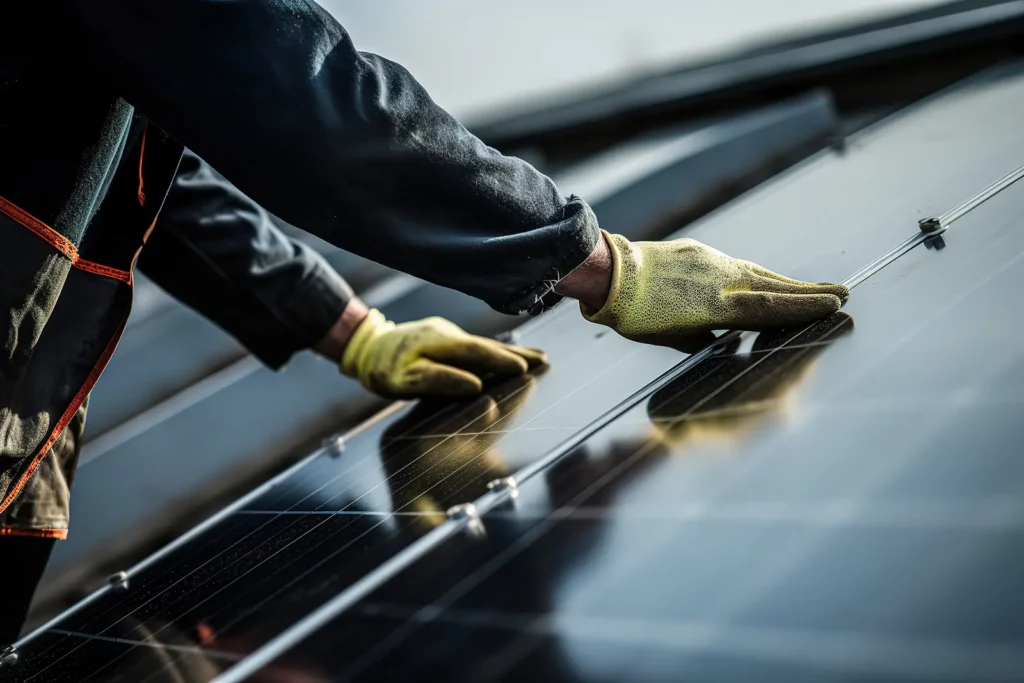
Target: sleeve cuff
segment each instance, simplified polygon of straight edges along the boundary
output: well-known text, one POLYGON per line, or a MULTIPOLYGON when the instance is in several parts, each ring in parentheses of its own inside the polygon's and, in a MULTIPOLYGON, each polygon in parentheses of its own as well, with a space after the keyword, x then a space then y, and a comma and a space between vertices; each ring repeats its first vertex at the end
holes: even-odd
POLYGON ((503 304, 493 307, 501 312, 515 315, 525 312, 532 316, 536 316, 554 306, 564 298, 554 292, 558 282, 585 261, 595 249, 601 236, 596 215, 585 201, 573 194, 568 200, 563 210, 563 217, 557 228, 558 232, 551 267, 533 284, 517 293, 503 304))
POLYGON ((314 346, 321 341, 342 314, 350 300, 355 296, 350 286, 319 254, 313 254, 314 265, 286 303, 277 308, 277 314, 287 332, 278 338, 266 339, 248 345, 251 351, 260 358, 262 362, 274 369, 279 369, 297 352, 314 346))

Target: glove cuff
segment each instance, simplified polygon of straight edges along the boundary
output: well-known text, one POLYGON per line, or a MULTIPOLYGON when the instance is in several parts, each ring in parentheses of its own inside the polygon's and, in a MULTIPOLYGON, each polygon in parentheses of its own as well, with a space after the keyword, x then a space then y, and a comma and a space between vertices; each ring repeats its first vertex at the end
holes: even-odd
POLYGON ((395 327, 394 323, 387 321, 383 314, 377 309, 371 309, 352 335, 343 353, 339 366, 341 373, 350 377, 360 379, 359 374, 360 368, 364 367, 366 359, 376 339, 395 327))
POLYGON ((634 263, 633 252, 633 245, 623 236, 600 230, 610 249, 612 261, 612 274, 608 297, 601 308, 594 309, 580 301, 580 311, 584 318, 591 322, 615 328, 620 319, 620 314, 623 309, 623 304, 629 294, 624 291, 623 269, 630 266, 634 263))

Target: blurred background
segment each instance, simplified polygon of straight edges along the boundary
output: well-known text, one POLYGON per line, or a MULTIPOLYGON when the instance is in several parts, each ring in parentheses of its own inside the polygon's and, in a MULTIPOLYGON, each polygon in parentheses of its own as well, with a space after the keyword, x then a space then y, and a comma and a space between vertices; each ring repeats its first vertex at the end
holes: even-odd
POLYGON ((470 126, 508 117, 518 112, 572 100, 582 93, 741 50, 943 3, 933 0, 723 0, 715 2, 692 0, 522 0, 512 3, 466 0, 440 0, 427 3, 410 0, 381 0, 371 3, 325 0, 321 3, 349 30, 359 49, 383 55, 406 66, 442 105, 470 126))
MULTIPOLYGON (((841 148, 846 135, 1017 50, 1020 26, 1008 3, 974 0, 946 3, 929 0, 628 0, 521 0, 513 3, 488 0, 322 0, 361 48, 403 63, 441 103, 488 143, 529 160, 556 180, 564 194, 579 193, 594 204, 605 228, 639 238, 662 238, 824 147, 841 148), (1014 30, 987 32, 983 28, 1012 21, 1014 30)), ((384 406, 322 360, 302 353, 278 374, 265 369, 232 338, 140 277, 131 321, 119 348, 93 394, 80 468, 75 483, 69 539, 58 545, 37 597, 32 619, 35 624, 91 591, 109 574, 129 566, 311 450, 326 438, 349 428, 384 406)), ((524 320, 496 314, 483 304, 349 255, 282 223, 284 230, 319 249, 367 302, 399 321, 439 314, 478 334, 506 335, 524 320)))

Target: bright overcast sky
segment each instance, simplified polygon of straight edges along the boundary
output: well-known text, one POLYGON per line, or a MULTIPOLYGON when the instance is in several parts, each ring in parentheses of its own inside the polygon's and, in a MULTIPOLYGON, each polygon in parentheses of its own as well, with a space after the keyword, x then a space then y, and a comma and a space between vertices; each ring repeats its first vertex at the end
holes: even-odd
POLYGON ((835 23, 914 7, 939 4, 936 0, 319 0, 350 31, 359 49, 375 52, 406 65, 444 107, 467 119, 485 118, 508 105, 518 108, 572 88, 623 78, 699 55, 769 38, 776 32, 813 32, 822 22, 835 23))

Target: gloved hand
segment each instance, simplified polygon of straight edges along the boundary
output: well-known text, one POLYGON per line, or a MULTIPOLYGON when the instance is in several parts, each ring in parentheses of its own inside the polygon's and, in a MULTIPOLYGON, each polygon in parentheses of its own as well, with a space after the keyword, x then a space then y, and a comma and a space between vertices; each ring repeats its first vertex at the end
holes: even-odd
POLYGON ((750 262, 733 258, 690 238, 663 242, 631 242, 621 235, 603 233, 612 252, 613 268, 609 297, 598 311, 581 303, 581 311, 588 320, 608 326, 629 339, 690 350, 712 340, 711 329, 762 330, 813 321, 837 311, 849 295, 847 288, 837 284, 815 284, 789 279, 750 262))
POLYGON ((528 369, 546 363, 545 354, 539 350, 513 346, 467 333, 453 323, 438 317, 400 324, 387 321, 379 310, 373 309, 357 327, 343 353, 340 366, 343 374, 357 379, 368 389, 386 398, 409 398, 426 397, 453 398, 473 396, 482 392, 484 375, 514 376, 526 373, 528 369))

